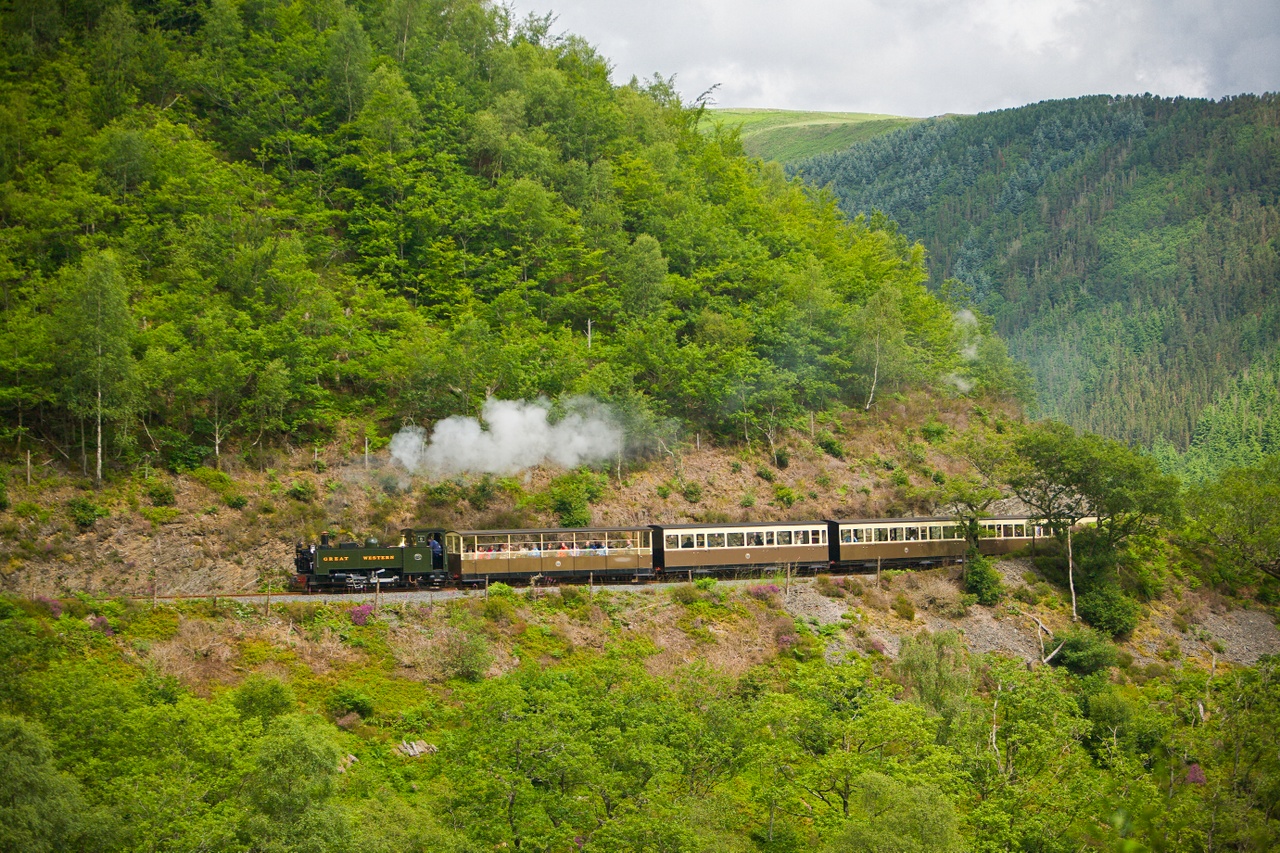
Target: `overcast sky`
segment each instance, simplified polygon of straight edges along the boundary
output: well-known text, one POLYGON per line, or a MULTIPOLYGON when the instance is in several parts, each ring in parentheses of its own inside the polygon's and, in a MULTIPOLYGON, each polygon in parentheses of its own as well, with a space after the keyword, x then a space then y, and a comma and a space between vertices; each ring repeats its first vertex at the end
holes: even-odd
POLYGON ((977 112, 1078 95, 1144 93, 1209 97, 1280 90, 1280 0, 835 0, 512 0, 517 15, 552 12, 559 16, 552 32, 580 34, 614 64, 614 82, 673 73, 687 102, 717 82, 716 106, 755 107, 872 112, 914 116, 977 112))

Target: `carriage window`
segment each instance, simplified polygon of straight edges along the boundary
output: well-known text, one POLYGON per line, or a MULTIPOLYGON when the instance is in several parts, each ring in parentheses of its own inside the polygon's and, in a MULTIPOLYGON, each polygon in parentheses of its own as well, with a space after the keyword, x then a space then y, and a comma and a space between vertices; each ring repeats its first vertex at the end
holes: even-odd
POLYGON ((665 547, 668 549, 675 549, 679 547, 679 537, 676 535, 668 534, 665 538, 665 547))
POLYGON ((907 527, 905 530, 905 541, 917 541, 919 538, 919 527, 907 527))
POLYGON ((889 533, 888 528, 879 527, 874 529, 875 534, 874 539, 877 542, 882 542, 889 541, 889 533))
POLYGON ((764 544, 767 546, 771 546, 775 545, 775 533, 772 531, 768 531, 764 533, 764 544))
POLYGON ((793 535, 795 544, 800 545, 805 545, 809 544, 809 532, 806 530, 801 530, 799 531, 794 531, 793 535))
MULTIPOLYGON (((762 547, 765 543, 765 534, 757 531, 758 532, 748 532, 746 535, 746 545, 753 547, 762 547)), ((770 544, 772 544, 772 539, 770 533, 770 544)))
POLYGON ((940 526, 931 526, 929 529, 929 538, 932 540, 941 540, 943 537, 943 528, 940 526))
POLYGON ((840 532, 840 541, 845 544, 851 544, 854 540, 854 532, 850 529, 842 529, 840 532))
POLYGON ((745 543, 745 538, 743 533, 739 532, 727 533, 727 547, 743 547, 745 543))
POLYGON ((903 529, 898 527, 889 528, 889 541, 902 541, 903 533, 903 529))
POLYGON ((696 535, 696 548, 706 548, 706 539, 705 534, 700 533, 696 535))
POLYGON ((1014 535, 1019 538, 1026 538, 1026 528, 1025 524, 1016 524, 1014 527, 1014 535))
POLYGON ((811 542, 814 544, 825 544, 826 540, 826 531, 822 529, 815 530, 811 530, 811 542))
POLYGON ((777 531, 777 545, 792 545, 792 536, 790 531, 777 531))
POLYGON ((686 534, 681 539, 680 547, 683 549, 690 549, 694 547, 694 539, 693 535, 686 534))
POLYGON ((707 546, 713 548, 720 548, 725 547, 725 533, 712 533, 707 535, 707 546))

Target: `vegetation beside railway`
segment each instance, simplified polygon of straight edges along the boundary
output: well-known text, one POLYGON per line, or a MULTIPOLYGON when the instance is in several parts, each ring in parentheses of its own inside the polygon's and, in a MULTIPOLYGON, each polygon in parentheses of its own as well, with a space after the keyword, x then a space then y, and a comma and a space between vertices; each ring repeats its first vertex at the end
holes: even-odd
POLYGON ((455 850, 524 849, 784 851, 870 849, 957 850, 1198 849, 1211 828, 1218 849, 1263 850, 1275 846, 1278 829, 1269 808, 1280 777, 1271 733, 1280 704, 1275 663, 1206 637, 1234 615, 1212 598, 1188 592, 1174 614, 1185 630, 1144 631, 1119 646, 1072 628, 1065 590, 1024 560, 1000 574, 1012 596, 993 608, 968 603, 947 571, 797 581, 782 575, 732 587, 709 580, 662 591, 609 593, 577 587, 526 593, 496 584, 487 595, 443 603, 276 603, 267 616, 262 602, 125 603, 86 597, 0 600, 0 734, 6 839, 21 849, 455 850), (1065 647, 1042 666, 1041 624, 1065 647))

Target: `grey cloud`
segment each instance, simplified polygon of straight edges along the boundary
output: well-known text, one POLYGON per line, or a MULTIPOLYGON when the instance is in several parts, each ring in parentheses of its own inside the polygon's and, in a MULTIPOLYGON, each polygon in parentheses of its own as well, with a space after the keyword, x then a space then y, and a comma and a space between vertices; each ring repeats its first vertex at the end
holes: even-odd
POLYGON ((1208 2, 1204 0, 869 0, 795 0, 785 4, 755 0, 665 0, 644 4, 611 0, 517 0, 515 13, 554 11, 558 16, 556 30, 581 34, 615 64, 615 81, 673 73, 687 99, 720 82, 716 97, 721 106, 874 111, 919 116, 1005 108, 1045 99, 1100 93, 1142 93, 1214 97, 1280 89, 1280 5, 1271 0, 1208 2))

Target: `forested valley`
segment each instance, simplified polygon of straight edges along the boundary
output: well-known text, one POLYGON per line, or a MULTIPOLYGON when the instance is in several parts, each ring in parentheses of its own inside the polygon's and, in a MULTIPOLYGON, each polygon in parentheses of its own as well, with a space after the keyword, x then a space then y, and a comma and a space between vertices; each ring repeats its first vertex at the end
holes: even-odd
POLYGON ((1263 386, 1274 377, 1280 339, 1280 251, 1277 247, 1280 188, 1280 104, 1275 95, 1233 97, 1217 101, 1147 97, 1094 97, 1048 102, 975 116, 938 118, 792 167, 816 185, 830 185, 850 215, 881 210, 928 250, 931 285, 973 300, 994 318, 998 329, 1034 375, 1042 413, 1157 451, 1170 469, 1195 480, 1280 450, 1280 410, 1263 386))
POLYGON ((649 851, 656 853, 1275 850, 1280 844, 1280 671, 1280 480, 1274 286, 1275 100, 1088 99, 911 126, 790 175, 744 153, 739 136, 665 78, 613 81, 609 61, 581 39, 483 0, 9 0, 0 18, 0 851, 649 851), (285 598, 296 541, 393 539, 403 530, 894 517, 935 516, 964 531, 965 563, 799 576, 794 569, 624 589, 586 585, 285 598), (415 471, 392 456, 393 437, 458 416, 482 417, 493 399, 533 407, 556 424, 601 411, 625 439, 592 464, 415 471), (983 557, 981 519, 1005 513, 1034 518, 1043 535, 1004 560, 983 557), (1071 423, 1028 420, 1031 405, 1071 423))

